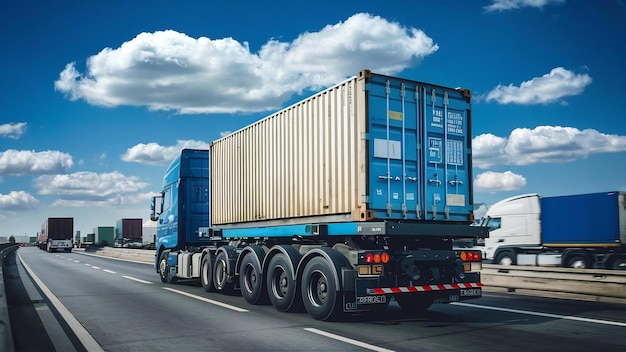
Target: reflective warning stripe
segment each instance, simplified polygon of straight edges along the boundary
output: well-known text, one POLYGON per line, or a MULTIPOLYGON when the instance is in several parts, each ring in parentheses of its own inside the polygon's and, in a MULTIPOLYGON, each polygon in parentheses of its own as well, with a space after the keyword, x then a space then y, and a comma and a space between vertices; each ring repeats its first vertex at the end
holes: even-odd
POLYGON ((416 286, 402 287, 380 288, 367 289, 367 294, 374 295, 417 292, 435 291, 450 290, 454 289, 471 288, 476 288, 484 286, 482 283, 478 282, 479 283, 458 283, 450 284, 430 285, 416 286))

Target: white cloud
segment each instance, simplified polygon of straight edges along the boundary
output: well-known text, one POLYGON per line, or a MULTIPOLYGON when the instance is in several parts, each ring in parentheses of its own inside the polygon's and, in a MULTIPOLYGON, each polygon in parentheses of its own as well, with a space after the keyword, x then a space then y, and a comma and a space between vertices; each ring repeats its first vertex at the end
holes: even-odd
POLYGON ((220 137, 224 137, 232 133, 232 131, 224 131, 220 132, 220 137))
POLYGON ((525 165, 539 163, 569 162, 586 157, 590 154, 597 153, 620 152, 626 151, 626 136, 604 134, 593 129, 580 130, 572 127, 550 126, 539 126, 533 129, 519 128, 512 131, 508 138, 499 137, 489 134, 480 135, 473 139, 473 160, 474 166, 484 169, 496 164, 502 164, 525 165))
POLYGON ((124 105, 145 106, 152 110, 172 110, 182 114, 253 112, 275 109, 297 92, 332 85, 365 68, 384 74, 392 74, 414 65, 437 50, 438 46, 423 32, 414 28, 407 28, 379 17, 361 13, 354 15, 343 22, 327 26, 317 32, 304 33, 291 42, 267 41, 256 54, 251 52, 247 42, 241 43, 231 38, 213 39, 202 37, 196 39, 172 30, 140 34, 117 48, 106 48, 88 59, 85 73, 78 72, 75 63, 68 63, 54 86, 72 100, 82 99, 93 105, 110 107, 124 105))
POLYGON ((527 7, 542 8, 545 6, 552 4, 560 4, 565 2, 565 0, 492 0, 492 4, 484 7, 487 12, 498 11, 502 11, 522 8, 523 7, 527 7))
POLYGON ((51 151, 51 150, 40 152, 21 150, 14 150, 10 149, 0 153, 0 176, 5 175, 11 175, 18 176, 28 174, 50 174, 67 171, 73 166, 73 161, 71 155, 57 151, 51 151))
POLYGON ((53 205, 70 206, 83 206, 87 205, 102 206, 116 206, 143 202, 148 200, 150 195, 140 193, 140 191, 147 187, 148 183, 141 181, 138 177, 132 176, 126 176, 116 171, 108 173, 80 172, 69 174, 40 176, 34 180, 33 185, 38 191, 39 195, 54 195, 57 199, 53 205))
POLYGON ((586 74, 576 74, 561 67, 558 67, 551 70, 551 72, 540 77, 536 77, 528 81, 522 82, 519 87, 510 84, 507 86, 499 85, 486 95, 486 101, 495 101, 501 104, 520 104, 525 105, 554 103, 565 97, 581 94, 584 90, 586 86, 592 82, 592 78, 586 74))
POLYGON ((178 140, 176 145, 172 146, 162 146, 156 143, 150 143, 146 144, 140 143, 128 149, 121 157, 122 160, 128 162, 134 162, 142 164, 155 165, 167 165, 172 162, 172 160, 178 156, 183 149, 203 149, 208 150, 210 145, 207 143, 201 141, 187 140, 178 140))
POLYGON ((520 189, 526 185, 526 179, 522 176, 509 171, 503 172, 502 173, 498 172, 487 171, 476 176, 476 177, 473 183, 474 187, 474 191, 481 192, 516 191, 520 189))
POLYGON ((0 125, 0 137, 15 139, 20 139, 21 135, 25 133, 27 125, 27 122, 22 122, 18 123, 9 123, 0 125))
POLYGON ((0 210, 5 211, 27 210, 35 208, 40 202, 30 194, 24 191, 11 191, 8 195, 0 194, 0 210))

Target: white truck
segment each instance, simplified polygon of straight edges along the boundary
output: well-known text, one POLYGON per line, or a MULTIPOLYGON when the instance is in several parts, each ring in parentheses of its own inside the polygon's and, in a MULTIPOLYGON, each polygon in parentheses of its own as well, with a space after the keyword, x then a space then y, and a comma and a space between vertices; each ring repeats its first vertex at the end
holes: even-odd
POLYGON ((496 264, 509 265, 529 265, 626 270, 626 192, 604 192, 598 193, 549 197, 542 197, 537 194, 527 194, 507 198, 491 206, 479 224, 489 228, 489 237, 476 247, 482 249, 484 258, 496 264))

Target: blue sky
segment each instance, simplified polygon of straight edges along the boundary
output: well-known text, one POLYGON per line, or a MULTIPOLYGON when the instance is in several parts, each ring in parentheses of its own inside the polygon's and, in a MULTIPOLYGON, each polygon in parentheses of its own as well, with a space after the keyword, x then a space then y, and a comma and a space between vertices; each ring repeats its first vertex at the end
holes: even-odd
POLYGON ((587 1, 577 0, 387 1, 159 1, 51 1, 5 0, 0 2, 0 35, 2 39, 0 70, 0 236, 35 236, 46 217, 73 216, 83 236, 98 226, 113 226, 119 217, 149 217, 149 196, 159 191, 165 167, 183 147, 205 148, 208 143, 328 86, 332 86, 366 67, 374 72, 446 86, 470 88, 473 92, 474 202, 489 204, 520 193, 538 193, 546 196, 619 190, 626 191, 626 2, 622 0, 587 1))

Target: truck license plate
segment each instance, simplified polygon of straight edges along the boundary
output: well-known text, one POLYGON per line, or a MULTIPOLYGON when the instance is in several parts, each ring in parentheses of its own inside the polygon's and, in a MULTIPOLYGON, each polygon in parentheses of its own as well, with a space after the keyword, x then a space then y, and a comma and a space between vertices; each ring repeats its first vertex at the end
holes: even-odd
POLYGON ((357 297, 358 299, 358 303, 361 304, 371 304, 386 303, 386 296, 384 295, 378 295, 380 296, 375 296, 357 297))
POLYGON ((466 297, 473 296, 481 296, 482 294, 481 288, 474 288, 470 289, 460 289, 460 296, 466 297))

